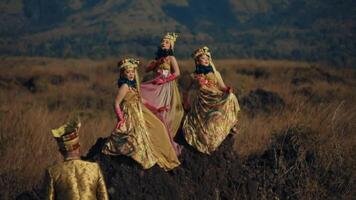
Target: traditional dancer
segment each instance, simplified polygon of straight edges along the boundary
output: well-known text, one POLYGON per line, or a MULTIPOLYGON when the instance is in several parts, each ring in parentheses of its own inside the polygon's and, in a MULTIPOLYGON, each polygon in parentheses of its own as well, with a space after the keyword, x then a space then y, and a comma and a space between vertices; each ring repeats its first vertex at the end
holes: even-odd
POLYGON ((194 57, 196 65, 196 69, 192 76, 193 80, 192 83, 195 84, 198 89, 191 107, 189 104, 187 92, 184 95, 184 107, 191 108, 184 120, 183 126, 184 136, 188 143, 202 153, 210 154, 215 151, 238 122, 238 115, 240 108, 236 97, 232 92, 232 88, 226 86, 219 73, 216 69, 212 61, 211 54, 208 47, 204 47, 194 51, 194 57))
POLYGON ((145 72, 154 71, 154 77, 150 80, 141 84, 141 91, 143 103, 153 112, 157 115, 157 116, 164 124, 169 134, 170 140, 178 156, 181 150, 179 145, 173 141, 180 125, 184 112, 180 95, 176 79, 180 74, 179 65, 178 67, 177 61, 173 54, 174 46, 177 36, 175 33, 167 33, 163 38, 157 52, 155 60, 150 63, 145 72))
POLYGON ((113 155, 124 155, 132 157, 136 161, 145 169, 152 167, 156 163, 165 170, 169 170, 177 167, 180 163, 170 142, 169 136, 163 123, 149 110, 143 105, 140 99, 139 80, 137 70, 139 61, 134 59, 125 59, 119 62, 120 72, 120 77, 118 81, 118 92, 115 101, 115 110, 118 120, 115 130, 108 139, 102 151, 104 154, 113 155))

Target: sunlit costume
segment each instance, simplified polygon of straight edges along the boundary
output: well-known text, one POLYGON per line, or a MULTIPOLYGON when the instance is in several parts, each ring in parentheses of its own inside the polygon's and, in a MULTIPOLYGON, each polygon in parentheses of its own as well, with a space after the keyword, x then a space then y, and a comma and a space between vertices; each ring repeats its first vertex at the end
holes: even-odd
MULTIPOLYGON (((191 109, 184 119, 183 128, 185 138, 188 143, 202 153, 210 154, 217 149, 230 132, 230 131, 238 122, 239 105, 236 96, 231 91, 229 87, 221 88, 224 84, 220 74, 216 69, 211 59, 211 55, 207 47, 203 47, 203 48, 196 50, 193 55, 196 61, 200 56, 205 55, 209 57, 209 66, 196 65, 196 72, 192 74, 193 82, 198 90, 192 101, 191 109)), ((185 102, 187 99, 185 94, 185 96, 185 102)))
POLYGON ((148 169, 157 163, 162 169, 169 170, 177 167, 180 163, 170 142, 165 126, 152 112, 143 105, 140 99, 139 83, 137 70, 138 64, 138 60, 132 59, 124 59, 119 63, 120 71, 120 76, 118 83, 119 88, 124 84, 128 85, 129 89, 120 104, 119 112, 116 109, 117 116, 123 120, 123 123, 116 128, 108 139, 102 151, 104 154, 113 155, 124 155, 132 157, 136 161, 145 169, 148 169), (124 71, 131 69, 135 69, 135 80, 129 80, 121 75, 124 71))
POLYGON ((180 146, 173 140, 180 126, 183 117, 184 111, 182 105, 181 97, 179 91, 176 79, 177 78, 173 72, 172 66, 169 62, 169 57, 173 57, 173 52, 174 46, 177 36, 175 33, 167 33, 163 39, 167 39, 170 41, 170 45, 171 49, 165 50, 159 48, 156 54, 156 59, 150 63, 146 70, 147 72, 153 70, 155 75, 149 80, 141 84, 141 91, 143 103, 163 122, 166 127, 169 134, 170 140, 178 156, 180 153, 180 146))
POLYGON ((103 200, 107 200, 108 196, 103 176, 97 163, 80 160, 79 147, 79 138, 78 133, 80 126, 79 121, 75 120, 64 125, 57 129, 52 130, 52 134, 56 139, 59 146, 60 150, 64 156, 64 162, 55 165, 48 168, 46 172, 46 177, 44 182, 45 186, 45 199, 54 200, 75 200, 84 199, 103 200), (78 152, 76 157, 72 152, 78 152))

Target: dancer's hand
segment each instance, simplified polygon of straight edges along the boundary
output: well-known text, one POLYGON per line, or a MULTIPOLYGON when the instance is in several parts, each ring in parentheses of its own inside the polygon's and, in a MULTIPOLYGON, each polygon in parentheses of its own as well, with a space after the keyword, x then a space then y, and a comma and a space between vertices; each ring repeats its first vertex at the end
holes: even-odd
POLYGON ((228 86, 223 90, 227 93, 233 93, 234 91, 232 87, 228 86))
POLYGON ((119 129, 126 121, 125 119, 121 119, 123 120, 119 120, 116 125, 115 128, 115 129, 119 129))
POLYGON ((157 109, 158 112, 164 112, 169 111, 169 106, 167 105, 165 106, 163 106, 157 109))
POLYGON ((175 80, 177 77, 177 75, 173 74, 169 74, 165 80, 165 82, 167 82, 175 80))
POLYGON ((153 83, 157 85, 160 85, 166 82, 165 81, 163 78, 159 78, 153 81, 153 83))
POLYGON ((123 113, 120 108, 121 107, 116 107, 115 109, 115 113, 117 117, 118 123, 117 121, 116 128, 116 129, 120 128, 125 122, 125 119, 123 113))

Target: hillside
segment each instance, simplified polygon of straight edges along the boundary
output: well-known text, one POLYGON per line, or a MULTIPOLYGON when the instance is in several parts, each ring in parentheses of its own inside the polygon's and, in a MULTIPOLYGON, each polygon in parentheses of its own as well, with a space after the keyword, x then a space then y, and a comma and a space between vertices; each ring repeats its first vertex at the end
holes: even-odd
POLYGON ((174 1, 152 0, 146 1, 130 0, 55 0, 51 1, 41 0, 5 0, 0 3, 0 45, 0 55, 21 55, 67 57, 87 57, 97 58, 127 54, 135 54, 139 56, 152 56, 163 32, 170 31, 175 31, 181 34, 177 44, 177 55, 181 57, 188 57, 193 49, 204 44, 211 46, 216 57, 223 58, 276 58, 325 62, 339 66, 355 66, 356 28, 356 17, 354 9, 356 4, 353 0, 342 0, 338 1, 326 0, 226 0, 219 1, 187 0, 174 1))
MULTIPOLYGON (((108 137, 115 124, 115 118, 112 106, 117 90, 116 82, 118 75, 116 67, 117 59, 92 60, 88 59, 67 59, 32 57, 1 57, 0 74, 0 157, 0 199, 38 199, 45 169, 61 159, 56 142, 48 131, 60 125, 75 113, 80 113, 82 121, 80 139, 83 156, 90 160, 98 161, 102 168, 113 199, 155 199, 159 196, 163 199, 231 199, 351 199, 355 194, 356 166, 355 135, 356 125, 356 70, 330 68, 312 63, 277 60, 215 60, 215 64, 221 73, 226 84, 233 87, 242 110, 240 117, 239 132, 226 140, 213 155, 207 156, 197 152, 182 140, 182 132, 178 134, 177 142, 184 145, 183 154, 179 158, 183 165, 167 173, 157 167, 145 171, 130 159, 100 155, 99 151, 102 139, 108 137)), ((182 74, 179 78, 179 84, 182 88, 193 69, 193 60, 178 60, 182 74)), ((141 59, 143 65, 149 61, 141 59)), ((140 67, 142 73, 145 67, 140 67)))

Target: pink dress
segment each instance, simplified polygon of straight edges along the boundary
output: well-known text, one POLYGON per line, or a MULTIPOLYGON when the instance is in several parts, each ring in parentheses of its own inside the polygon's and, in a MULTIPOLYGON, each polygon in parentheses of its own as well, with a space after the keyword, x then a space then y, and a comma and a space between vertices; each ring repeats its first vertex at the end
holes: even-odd
POLYGON ((156 72, 155 77, 151 80, 141 83, 141 97, 143 102, 163 123, 166 127, 172 144, 178 156, 180 153, 180 148, 178 144, 173 140, 180 126, 183 116, 184 112, 181 98, 176 80, 171 81, 164 83, 160 85, 154 83, 155 80, 169 76, 172 72, 172 68, 169 63, 157 61, 156 72), (167 109, 160 112, 156 110, 166 107, 167 109))

